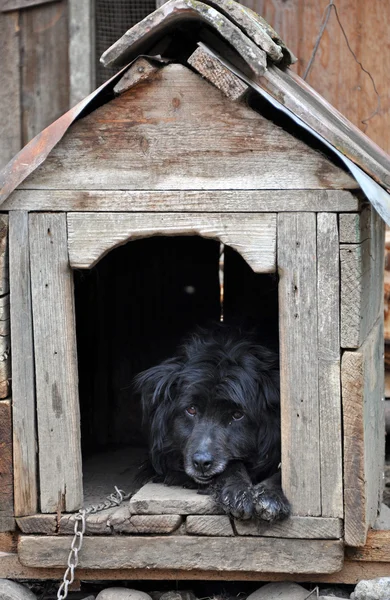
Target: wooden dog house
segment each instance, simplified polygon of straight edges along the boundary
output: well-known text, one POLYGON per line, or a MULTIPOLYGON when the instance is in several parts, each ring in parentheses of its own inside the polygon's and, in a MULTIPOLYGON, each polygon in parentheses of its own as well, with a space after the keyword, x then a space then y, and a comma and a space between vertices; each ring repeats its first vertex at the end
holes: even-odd
MULTIPOLYGON (((362 547, 377 515, 381 497, 384 454, 383 380, 383 276, 384 220, 389 220, 390 159, 287 68, 295 58, 269 26, 251 12, 229 0, 171 0, 132 29, 102 56, 105 63, 124 67, 120 73, 34 139, 2 172, 2 311, 11 306, 12 398, 0 401, 1 460, 0 527, 18 532, 18 559, 25 568, 56 569, 66 565, 75 513, 83 504, 102 500, 108 479, 128 491, 129 467, 136 462, 131 450, 119 452, 111 447, 122 430, 116 425, 111 433, 103 425, 111 416, 103 350, 118 312, 126 314, 133 330, 142 322, 137 340, 125 356, 137 364, 143 327, 155 310, 167 333, 187 310, 171 302, 176 276, 190 297, 197 285, 206 304, 201 317, 219 315, 218 259, 220 242, 226 246, 226 302, 243 307, 245 293, 252 294, 251 308, 262 304, 261 291, 266 286, 277 309, 281 363, 282 485, 293 506, 293 517, 281 524, 232 523, 226 515, 216 515, 210 498, 149 484, 121 508, 87 516, 87 534, 80 557, 80 568, 113 570, 125 569, 130 579, 138 573, 174 573, 177 578, 217 572, 241 577, 248 573, 328 574, 342 570, 345 545, 362 547), (82 441, 105 438, 99 455, 83 462, 82 441), (127 305, 110 302, 115 294, 130 298, 127 305), (115 288, 119 275, 131 282, 124 288, 115 288), (80 371, 94 368, 93 385, 80 371), (105 329, 94 349, 95 329, 105 329), (154 294, 160 294, 158 310, 153 303, 154 294), (113 255, 123 267, 115 272, 113 255), (6 285, 9 262, 10 297, 6 285)), ((8 330, 4 324, 4 361, 8 361, 8 330)), ((140 425, 137 414, 131 435, 138 436, 140 425)), ((119 420, 131 408, 121 403, 119 420)), ((4 376, 4 398, 8 395, 8 378, 4 376)), ((187 299, 193 312, 200 304, 187 299)))

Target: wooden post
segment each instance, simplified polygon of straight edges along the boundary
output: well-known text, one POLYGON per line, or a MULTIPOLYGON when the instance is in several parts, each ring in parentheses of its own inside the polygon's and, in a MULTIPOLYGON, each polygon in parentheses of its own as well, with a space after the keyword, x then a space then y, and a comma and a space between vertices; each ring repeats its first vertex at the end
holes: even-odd
POLYGON ((34 362, 30 276, 29 239, 28 234, 28 212, 11 211, 9 216, 10 230, 10 281, 11 303, 11 339, 13 348, 12 359, 13 385, 12 411, 13 423, 14 483, 15 505, 15 516, 33 515, 38 509, 37 491, 36 422, 34 362))
POLYGON ((64 213, 54 214, 30 214, 30 251, 35 361, 37 398, 39 450, 40 496, 42 512, 71 511, 80 508, 82 501, 82 484, 77 362, 73 288, 73 278, 68 259, 66 217, 64 213))

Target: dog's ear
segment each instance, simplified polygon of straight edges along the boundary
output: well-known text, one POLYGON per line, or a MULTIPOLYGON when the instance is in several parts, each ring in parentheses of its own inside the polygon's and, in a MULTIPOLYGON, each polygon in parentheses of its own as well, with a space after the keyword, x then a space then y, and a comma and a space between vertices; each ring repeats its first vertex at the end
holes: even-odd
POLYGON ((256 371, 260 394, 264 407, 268 411, 279 413, 280 408, 280 378, 278 356, 274 353, 266 348, 258 346, 253 351, 256 361, 256 371))
POLYGON ((178 392, 179 376, 182 366, 178 359, 170 359, 139 374, 135 379, 135 387, 141 394, 143 420, 149 431, 150 454, 153 466, 157 473, 161 475, 165 474, 165 458, 173 443, 170 427, 175 406, 175 400, 178 392))

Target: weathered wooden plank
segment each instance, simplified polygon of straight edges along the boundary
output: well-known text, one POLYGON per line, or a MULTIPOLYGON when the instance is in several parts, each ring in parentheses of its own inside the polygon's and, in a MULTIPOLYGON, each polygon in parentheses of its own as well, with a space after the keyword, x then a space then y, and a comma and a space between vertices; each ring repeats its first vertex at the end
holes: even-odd
POLYGON ((370 235, 361 244, 341 244, 340 249, 341 281, 341 347, 346 348, 358 348, 366 338, 383 309, 384 246, 385 224, 372 208, 371 212, 370 235))
POLYGON ((304 516, 321 516, 321 490, 318 370, 317 291, 316 242, 316 215, 311 213, 280 213, 278 217, 278 246, 279 298, 281 412, 282 448, 282 470, 283 488, 292 505, 293 514, 304 516))
POLYGON ((206 536, 225 536, 229 537, 234 535, 234 534, 230 519, 227 515, 188 515, 185 524, 187 534, 206 536))
POLYGON ((292 212, 296 211, 305 212, 325 212, 355 211, 359 209, 359 202, 356 196, 345 190, 306 190, 303 195, 302 190, 206 190, 158 191, 86 190, 82 191, 76 190, 16 190, 3 204, 4 210, 55 211, 77 211, 86 212, 91 211, 126 212, 162 212, 166 211, 179 212, 292 212))
POLYGON ((0 5, 0 11, 13 11, 23 9, 42 4, 50 2, 56 2, 60 0, 1 0, 0 5))
POLYGON ((34 6, 20 13, 20 32, 23 57, 21 72, 22 133, 23 139, 23 144, 25 144, 62 114, 69 109, 69 73, 68 50, 68 12, 66 0, 61 1, 34 6), (55 85, 47 85, 51 81, 55 81, 55 85))
POLYGON ((129 505, 119 507, 111 516, 108 521, 108 526, 114 531, 120 533, 143 534, 168 534, 173 532, 183 523, 183 518, 180 514, 158 515, 132 515, 129 505))
POLYGON ((132 88, 73 124, 62 140, 51 152, 44 163, 22 183, 23 189, 130 189, 134 190, 223 189, 355 189, 357 184, 350 176, 319 153, 243 104, 233 103, 207 82, 181 65, 172 64, 161 69, 156 77, 132 88))
POLYGON ((72 107, 93 91, 95 87, 95 63, 94 40, 95 29, 94 3, 90 0, 69 0, 69 45, 70 105, 72 107))
POLYGON ((214 58, 202 48, 198 47, 192 55, 188 58, 187 62, 207 80, 220 90, 227 97, 234 101, 239 100, 249 89, 247 85, 240 79, 225 67, 218 60, 214 58))
POLYGON ((57 519, 57 515, 53 514, 38 514, 40 513, 29 516, 17 517, 16 522, 18 527, 23 533, 28 534, 39 534, 52 535, 56 533, 58 528, 57 519))
MULTIPOLYGON (((334 572, 340 569, 343 563, 343 547, 342 542, 330 540, 295 540, 271 538, 248 538, 232 537, 227 544, 226 537, 217 538, 184 536, 133 536, 119 537, 107 537, 85 538, 79 564, 81 568, 113 569, 118 568, 179 569, 194 571, 195 569, 229 571, 258 571, 299 573, 318 572, 334 572)), ((53 567, 65 567, 69 551, 69 539, 49 536, 21 536, 18 546, 18 555, 21 563, 26 566, 53 567)))
POLYGON ((14 515, 13 488, 12 434, 12 427, 11 404, 11 400, 0 400, 0 532, 10 531, 14 529, 15 524, 14 515))
POLYGON ((274 272, 276 265, 276 215, 271 213, 267 214, 245 213, 238 214, 192 213, 129 214, 123 213, 106 214, 96 213, 69 213, 67 217, 68 221, 68 242, 70 263, 73 268, 90 268, 103 256, 113 248, 132 240, 158 235, 199 235, 203 237, 217 239, 239 252, 255 272, 274 272))
POLYGON ((148 483, 141 488, 130 500, 129 505, 131 514, 167 514, 182 515, 195 514, 199 515, 206 514, 221 514, 222 510, 217 507, 211 496, 197 494, 196 490, 191 490, 173 486, 168 487, 162 484, 148 483))
POLYGON ((358 351, 345 351, 342 358, 342 390, 344 437, 344 483, 345 539, 347 544, 353 546, 362 546, 365 542, 368 528, 374 524, 379 510, 383 480, 385 429, 383 393, 384 394, 383 355, 383 320, 381 316, 367 339, 358 351))
POLYGON ((326 517, 343 517, 342 448, 342 425, 340 379, 340 315, 339 311, 340 295, 339 268, 339 245, 337 219, 337 214, 319 213, 317 217, 317 291, 318 313, 318 360, 320 427, 321 487, 321 497, 322 515, 326 517))
POLYGON ((351 560, 367 562, 365 561, 385 562, 390 563, 390 530, 369 530, 364 547, 358 548, 346 548, 346 557, 351 560))
POLYGON ((320 517, 301 517, 293 516, 285 521, 278 522, 271 524, 265 522, 253 520, 247 521, 235 521, 235 527, 238 534, 244 536, 259 536, 289 538, 300 539, 337 539, 342 537, 343 533, 342 521, 340 519, 320 517))
POLYGON ((15 553, 17 550, 17 534, 14 532, 4 532, 0 534, 0 553, 15 553))
MULTIPOLYGON (((259 581, 259 572, 227 571, 216 570, 212 571, 196 570, 185 571, 178 569, 163 569, 159 570, 151 569, 78 569, 77 574, 80 579, 87 581, 110 581, 151 580, 168 581, 179 580, 183 581, 190 580, 227 581, 259 581)), ((355 584, 362 579, 369 579, 388 576, 390 568, 390 562, 366 562, 350 560, 345 560, 341 570, 331 574, 302 574, 298 573, 294 574, 294 581, 301 582, 313 582, 355 584)), ((39 568, 23 566, 20 562, 17 554, 3 554, 0 563, 0 577, 18 579, 60 580, 63 575, 63 568, 39 568)), ((291 580, 291 573, 272 573, 262 572, 262 579, 266 581, 282 581, 291 580)))
MULTIPOLYGON (((10 351, 11 347, 10 340, 10 298, 8 293, 7 295, 0 297, 0 399, 8 397, 10 389, 11 371, 11 360, 10 351)), ((7 272, 8 270, 8 260, 7 262, 7 272)))
POLYGON ((20 149, 22 145, 21 132, 20 85, 20 68, 19 33, 19 13, 16 12, 8 14, 0 14, 0 54, 2 57, 2 66, 1 70, 2 84, 0 87, 0 104, 2 108, 0 156, 0 169, 3 168, 20 149))
POLYGON ((135 61, 116 84, 113 91, 117 94, 122 93, 140 82, 148 79, 159 70, 159 67, 154 63, 144 57, 140 57, 135 61))
POLYGON ((339 215, 339 235, 340 243, 346 244, 347 243, 351 243, 355 244, 360 243, 370 237, 371 233, 371 208, 366 206, 361 213, 343 214, 343 213, 339 215))
POLYGON ((12 406, 13 422, 13 432, 15 515, 20 516, 28 514, 34 514, 37 510, 37 480, 35 384, 30 275, 28 212, 10 212, 9 218, 9 256, 11 272, 10 285, 11 311, 11 339, 14 350, 12 354, 13 390, 12 406))
POLYGON ((9 293, 9 270, 8 263, 9 259, 8 242, 8 215, 4 214, 0 214, 0 296, 2 296, 9 293))
POLYGON ((82 486, 77 364, 72 273, 68 263, 66 218, 65 214, 31 214, 29 222, 30 236, 30 256, 32 287, 33 320, 39 445, 40 498, 42 512, 71 511, 79 508, 82 502, 82 486))

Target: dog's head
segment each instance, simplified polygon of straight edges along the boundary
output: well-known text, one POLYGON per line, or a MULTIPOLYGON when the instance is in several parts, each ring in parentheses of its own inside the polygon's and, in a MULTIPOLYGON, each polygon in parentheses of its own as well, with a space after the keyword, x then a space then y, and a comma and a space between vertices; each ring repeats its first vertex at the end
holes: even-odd
POLYGON ((278 462, 280 432, 279 417, 279 375, 276 355, 245 337, 234 335, 228 330, 221 329, 214 333, 204 332, 196 335, 184 346, 178 356, 140 374, 136 381, 142 393, 144 417, 149 427, 151 456, 154 468, 160 474, 165 474, 172 465, 172 460, 180 456, 180 468, 198 483, 207 484, 216 475, 222 473, 230 461, 241 460, 260 471, 278 462))

